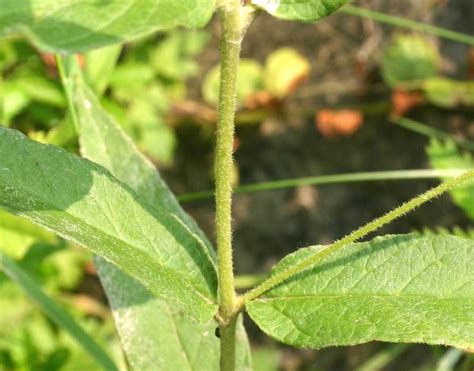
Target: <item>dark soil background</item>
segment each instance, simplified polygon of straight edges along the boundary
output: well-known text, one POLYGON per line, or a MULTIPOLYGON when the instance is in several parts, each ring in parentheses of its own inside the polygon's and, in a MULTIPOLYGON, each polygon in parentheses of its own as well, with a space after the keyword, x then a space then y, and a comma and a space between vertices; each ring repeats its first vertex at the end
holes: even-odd
MULTIPOLYGON (((343 14, 337 14, 315 25, 283 22, 261 14, 250 28, 241 55, 263 62, 268 53, 280 47, 289 46, 297 49, 312 62, 312 76, 285 104, 281 112, 270 116, 259 125, 241 126, 236 129, 241 143, 236 155, 241 184, 345 172, 429 168, 424 149, 428 139, 388 122, 390 91, 382 84, 376 67, 382 51, 397 29, 343 14), (369 113, 361 129, 352 137, 328 140, 315 129, 314 114, 320 107, 358 107, 369 113)), ((235 267, 237 274, 267 272, 279 259, 301 247, 333 241, 437 183, 433 181, 403 181, 305 187, 235 196, 234 205, 234 229, 235 267)), ((184 125, 178 129, 178 149, 175 166, 163 174, 175 192, 180 193, 212 189, 213 129, 184 125)), ((434 1, 376 0, 356 2, 362 6, 474 35, 474 0, 434 1)), ((374 343, 361 346, 337 348, 319 351, 298 351, 283 347, 282 368, 290 370, 352 370, 386 344, 374 343)), ((469 226, 469 221, 448 197, 442 197, 388 226, 377 233, 407 233, 425 226, 469 226)), ((411 117, 440 129, 470 138, 474 136, 474 116, 472 111, 447 111, 428 106, 410 113, 411 117)), ((439 349, 413 345, 385 370, 408 370, 433 369, 439 349)), ((467 75, 469 49, 465 45, 438 40, 445 61, 443 67, 446 74, 465 79, 467 75)), ((210 199, 184 205, 210 237, 214 236, 213 226, 214 208, 210 199)), ((217 63, 219 56, 217 51, 219 30, 214 22, 210 27, 213 34, 211 45, 200 58, 203 73, 217 63)), ((249 334, 254 344, 271 344, 269 340, 248 321, 249 334)), ((191 92, 199 100, 200 78, 192 81, 191 92)))

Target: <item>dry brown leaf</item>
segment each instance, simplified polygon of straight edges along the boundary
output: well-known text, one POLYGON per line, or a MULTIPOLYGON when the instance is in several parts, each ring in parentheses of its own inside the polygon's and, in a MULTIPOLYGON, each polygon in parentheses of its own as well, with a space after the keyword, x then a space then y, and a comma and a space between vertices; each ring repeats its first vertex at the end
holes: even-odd
POLYGON ((397 89, 393 91, 391 98, 392 109, 391 114, 392 116, 399 117, 405 115, 409 111, 415 107, 421 105, 424 101, 424 97, 422 93, 418 92, 409 92, 402 89, 397 89))
POLYGON ((317 128, 322 135, 329 138, 340 136, 349 136, 355 133, 359 129, 363 122, 363 116, 361 112, 356 110, 341 110, 321 109, 316 115, 316 124, 317 128))

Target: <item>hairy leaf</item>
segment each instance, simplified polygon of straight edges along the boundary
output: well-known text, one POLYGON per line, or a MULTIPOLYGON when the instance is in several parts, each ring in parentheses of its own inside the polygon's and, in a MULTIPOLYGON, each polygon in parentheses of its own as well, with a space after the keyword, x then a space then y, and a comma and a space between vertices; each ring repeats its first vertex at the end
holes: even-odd
POLYGON ((205 25, 214 11, 216 0, 115 0, 111 1, 97 0, 2 0, 0 6, 0 37, 12 34, 22 34, 31 39, 35 45, 42 49, 61 52, 82 51, 107 45, 124 42, 153 32, 178 26, 195 27, 200 27, 205 25))
MULTIPOLYGON (((217 323, 213 320, 203 324, 194 324, 166 301, 155 298, 138 282, 117 268, 102 259, 95 259, 99 274, 111 305, 119 334, 128 359, 135 370, 149 370, 159 365, 163 369, 196 370, 219 370, 219 342, 214 333, 217 323)), ((76 79, 76 86, 74 90, 75 104, 80 122, 81 130, 80 134, 81 150, 84 155, 108 168, 113 175, 133 188, 145 201, 174 213, 195 233, 207 244, 210 254, 214 254, 212 247, 193 219, 185 213, 158 173, 153 164, 142 155, 112 118, 104 112, 96 98, 87 86, 76 79)), ((250 360, 249 344, 242 323, 238 323, 237 360, 238 369, 250 369, 250 360)))
MULTIPOLYGON (((248 303, 247 308, 251 317, 265 332, 281 341, 295 346, 317 348, 341 345, 352 345, 376 340, 391 342, 414 342, 450 345, 466 349, 474 347, 474 245, 474 241, 450 236, 431 236, 401 235, 380 237, 368 242, 352 244, 338 251, 312 269, 305 271, 267 292, 265 296, 248 303)), ((309 247, 288 256, 274 268, 273 273, 283 270, 324 247, 309 247)))
POLYGON ((205 245, 178 217, 162 209, 155 208, 140 200, 135 192, 115 179, 103 167, 68 153, 56 147, 31 141, 18 132, 0 127, 0 206, 18 215, 27 217, 33 221, 50 229, 62 236, 88 247, 96 254, 102 256, 142 282, 155 295, 165 298, 199 321, 206 321, 212 318, 217 309, 216 300, 217 281, 215 268, 205 245))
POLYGON ((275 17, 287 20, 290 20, 306 22, 315 22, 330 15, 341 7, 349 2, 349 0, 251 0, 250 3, 264 10, 275 17))

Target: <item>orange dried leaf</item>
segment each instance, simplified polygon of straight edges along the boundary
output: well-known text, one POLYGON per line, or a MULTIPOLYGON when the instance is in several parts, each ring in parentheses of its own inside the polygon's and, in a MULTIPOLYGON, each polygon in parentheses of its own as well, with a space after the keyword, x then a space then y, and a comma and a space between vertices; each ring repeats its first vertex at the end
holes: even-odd
POLYGON ((339 110, 339 111, 327 109, 323 109, 318 112, 316 116, 316 122, 317 128, 322 135, 329 138, 340 136, 349 136, 355 133, 359 129, 363 122, 363 116, 361 112, 354 110, 339 110))
POLYGON ((392 94, 391 98, 392 108, 391 114, 396 117, 402 116, 415 107, 420 105, 424 102, 424 97, 422 93, 418 92, 408 92, 402 89, 396 89, 392 94))

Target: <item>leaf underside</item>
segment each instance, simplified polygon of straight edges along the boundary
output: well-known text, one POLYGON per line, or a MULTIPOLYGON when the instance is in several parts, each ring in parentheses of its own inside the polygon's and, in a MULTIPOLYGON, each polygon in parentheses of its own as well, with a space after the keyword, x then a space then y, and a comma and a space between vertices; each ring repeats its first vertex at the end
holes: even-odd
MULTIPOLYGON (((118 332, 129 362, 137 370, 146 370, 155 368, 159 364, 161 369, 198 370, 218 370, 220 353, 219 342, 213 333, 218 325, 215 320, 202 324, 195 324, 166 301, 155 298, 137 281, 116 267, 100 258, 95 259, 96 264, 101 281, 110 303, 118 332)), ((187 226, 205 242, 210 254, 214 257, 214 251, 211 245, 197 225, 183 210, 160 176, 153 164, 143 156, 111 117, 104 112, 95 96, 85 84, 76 79, 76 85, 74 91, 75 105, 81 125, 80 141, 82 154, 106 167, 120 180, 128 184, 147 202, 176 214, 187 226)), ((237 369, 250 369, 250 350, 243 324, 239 321, 237 336, 237 369)))
POLYGON ((115 179, 108 171, 96 164, 68 153, 56 147, 31 141, 18 132, 0 126, 0 206, 15 214, 25 217, 52 230, 65 238, 86 246, 94 253, 112 262, 137 279, 156 295, 165 298, 192 317, 203 322, 211 319, 217 311, 216 299, 217 279, 214 264, 204 243, 177 216, 149 205, 139 199, 135 192, 115 179))
POLYGON ((0 37, 18 34, 25 35, 38 47, 45 50, 61 52, 78 52, 113 44, 122 43, 153 32, 179 26, 192 27, 202 27, 207 23, 215 8, 215 0, 116 0, 112 1, 96 0, 2 0, 0 7, 0 37))
MULTIPOLYGON (((158 364, 160 370, 183 370, 202 371, 219 370, 219 361, 220 355, 219 340, 215 335, 215 329, 219 326, 215 320, 199 324, 193 322, 181 312, 165 301, 154 297, 137 281, 101 258, 95 260, 103 287, 104 287, 113 312, 114 319, 124 351, 133 370, 150 370, 157 369, 158 364)), ((250 348, 241 317, 238 323, 236 345, 236 364, 238 370, 250 370, 250 348)))
POLYGON ((316 22, 330 15, 336 11, 342 6, 350 2, 348 0, 252 0, 250 3, 264 10, 275 17, 280 19, 304 22, 316 22))
MULTIPOLYGON (((314 268, 303 272, 268 292, 264 297, 248 303, 247 309, 252 319, 268 334, 285 343, 300 347, 321 348, 330 346, 359 344, 375 340, 390 342, 408 342, 449 345, 465 349, 474 347, 474 245, 474 241, 450 236, 431 236, 401 235, 380 237, 368 242, 352 244, 334 254, 314 268)), ((273 269, 274 274, 318 251, 320 246, 300 250, 286 258, 273 269)))

